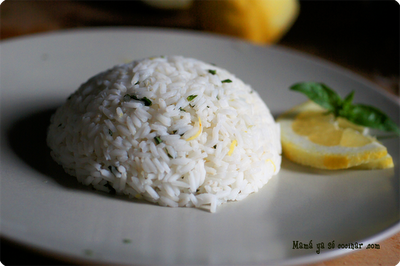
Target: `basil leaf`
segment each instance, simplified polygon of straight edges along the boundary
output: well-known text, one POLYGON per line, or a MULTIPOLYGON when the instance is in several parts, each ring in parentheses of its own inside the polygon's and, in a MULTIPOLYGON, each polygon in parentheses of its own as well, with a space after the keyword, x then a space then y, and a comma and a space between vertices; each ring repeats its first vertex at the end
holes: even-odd
POLYGON ((304 94, 309 98, 324 108, 335 114, 335 116, 338 116, 338 107, 342 105, 342 100, 338 94, 334 91, 325 85, 321 83, 311 82, 305 82, 301 83, 298 83, 290 87, 290 89, 296 91, 300 92, 304 94))
POLYGON ((354 90, 348 95, 347 95, 343 101, 343 107, 345 108, 351 106, 354 96, 354 92, 355 94, 354 90))
POLYGON ((338 116, 340 116, 344 117, 348 115, 348 111, 349 113, 352 106, 352 102, 354 97, 354 91, 353 91, 349 94, 348 94, 342 102, 341 108, 338 111, 338 116))
POLYGON ((340 96, 334 91, 322 83, 310 82, 305 82, 301 83, 297 83, 290 87, 290 89, 304 94, 311 100, 328 110, 328 113, 333 113, 336 117, 338 116, 343 117, 356 124, 385 131, 390 131, 395 133, 400 136, 400 130, 396 123, 391 120, 385 113, 374 107, 362 104, 352 104, 354 96, 354 90, 350 93, 342 100, 340 96))
POLYGON ((400 135, 400 130, 396 124, 384 113, 378 109, 374 107, 366 105, 361 104, 351 105, 349 112, 343 117, 356 124, 385 131, 390 131, 395 132, 400 135))

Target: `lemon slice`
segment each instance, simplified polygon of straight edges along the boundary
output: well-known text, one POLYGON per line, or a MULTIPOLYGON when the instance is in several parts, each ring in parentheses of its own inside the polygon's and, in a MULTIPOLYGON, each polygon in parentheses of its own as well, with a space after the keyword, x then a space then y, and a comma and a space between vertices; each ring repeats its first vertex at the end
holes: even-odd
POLYGON ((393 167, 393 161, 391 156, 387 153, 387 149, 373 137, 367 135, 367 129, 361 126, 356 125, 342 118, 337 119, 331 114, 327 114, 325 109, 312 101, 308 101, 293 108, 280 116, 276 121, 280 123, 281 129, 281 138, 283 153, 285 157, 297 163, 322 169, 344 169, 357 166, 362 169, 380 169, 393 167))
POLYGON ((389 153, 387 155, 376 160, 368 162, 351 168, 358 169, 368 170, 373 169, 381 169, 390 168, 394 167, 393 160, 389 153))

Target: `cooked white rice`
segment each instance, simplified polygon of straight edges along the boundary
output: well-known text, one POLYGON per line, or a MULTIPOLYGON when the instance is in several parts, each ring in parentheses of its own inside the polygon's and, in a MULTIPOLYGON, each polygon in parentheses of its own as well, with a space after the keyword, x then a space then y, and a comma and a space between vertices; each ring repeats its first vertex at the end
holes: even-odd
POLYGON ((71 175, 77 177, 78 181, 102 191, 128 195, 132 198, 141 198, 165 206, 200 207, 215 212, 217 206, 228 201, 242 200, 250 194, 259 190, 271 177, 279 172, 281 161, 280 131, 269 110, 256 91, 226 70, 194 59, 177 56, 164 56, 135 61, 131 63, 116 66, 89 79, 58 109, 52 118, 47 140, 54 159, 71 175))

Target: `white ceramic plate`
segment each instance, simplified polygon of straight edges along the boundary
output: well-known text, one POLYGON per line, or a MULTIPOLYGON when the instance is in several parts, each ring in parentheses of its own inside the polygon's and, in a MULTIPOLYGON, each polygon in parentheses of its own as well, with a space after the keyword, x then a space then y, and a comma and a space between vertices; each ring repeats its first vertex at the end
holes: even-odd
POLYGON ((389 114, 398 124, 399 116, 399 104, 395 100, 375 89, 373 85, 347 71, 325 62, 277 47, 259 47, 234 39, 180 31, 122 28, 109 28, 60 32, 1 42, 1 49, 1 233, 3 237, 75 261, 85 260, 104 263, 139 264, 294 264, 314 262, 346 254, 354 249, 341 249, 339 244, 362 243, 364 249, 369 244, 379 244, 381 240, 397 232, 399 228, 399 138, 384 141, 395 162, 395 169, 368 171, 357 170, 335 171, 323 171, 297 165, 284 159, 281 172, 257 193, 240 202, 229 203, 220 207, 215 214, 191 208, 168 208, 94 192, 80 185, 51 160, 44 140, 50 115, 79 85, 95 74, 120 63, 155 55, 177 54, 214 63, 229 70, 258 90, 274 116, 306 99, 303 95, 287 90, 289 86, 298 81, 322 81, 337 90, 343 95, 355 90, 355 101, 373 104, 389 114), (312 248, 302 249, 293 248, 294 241, 313 244, 312 248), (322 242, 325 248, 318 253, 318 243, 322 242), (335 244, 334 249, 327 249, 332 240, 335 244))

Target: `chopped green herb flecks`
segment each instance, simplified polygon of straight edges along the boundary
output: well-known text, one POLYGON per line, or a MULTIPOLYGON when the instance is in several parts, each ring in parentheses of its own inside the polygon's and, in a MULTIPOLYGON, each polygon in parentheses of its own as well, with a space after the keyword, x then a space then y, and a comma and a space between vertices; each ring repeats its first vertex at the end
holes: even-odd
POLYGON ((223 80, 220 82, 225 83, 232 83, 232 80, 228 79, 224 79, 226 80, 223 80))
POLYGON ((188 99, 186 100, 191 101, 197 97, 197 95, 191 95, 186 98, 188 99))
POLYGON ((146 97, 144 97, 140 99, 136 96, 134 95, 126 94, 125 96, 124 94, 123 100, 126 101, 130 101, 132 99, 136 100, 143 101, 146 106, 150 106, 152 105, 152 101, 146 97))
POLYGON ((167 149, 166 147, 165 149, 164 149, 167 154, 169 158, 173 159, 173 158, 172 154, 171 156, 167 149))
POLYGON ((216 149, 217 147, 217 145, 214 145, 213 148, 216 149))
POLYGON ((130 239, 125 238, 124 240, 123 238, 123 243, 128 244, 132 242, 132 240, 130 239))
POLYGON ((216 70, 213 70, 209 69, 208 72, 213 75, 217 74, 216 73, 216 70))
POLYGON ((162 143, 162 139, 160 137, 156 136, 155 138, 154 136, 154 139, 157 145, 161 143, 162 143))
POLYGON ((141 99, 142 102, 143 100, 146 106, 151 106, 152 105, 152 101, 150 100, 146 97, 145 97, 141 99))
POLYGON ((217 94, 216 99, 219 100, 219 96, 217 94))
POLYGON ((179 110, 185 112, 187 111, 181 107, 180 106, 179 110))
POLYGON ((108 132, 110 136, 113 136, 113 132, 110 128, 108 132))
POLYGON ((123 100, 126 101, 130 101, 132 99, 131 95, 127 94, 125 96, 124 94, 123 100))

